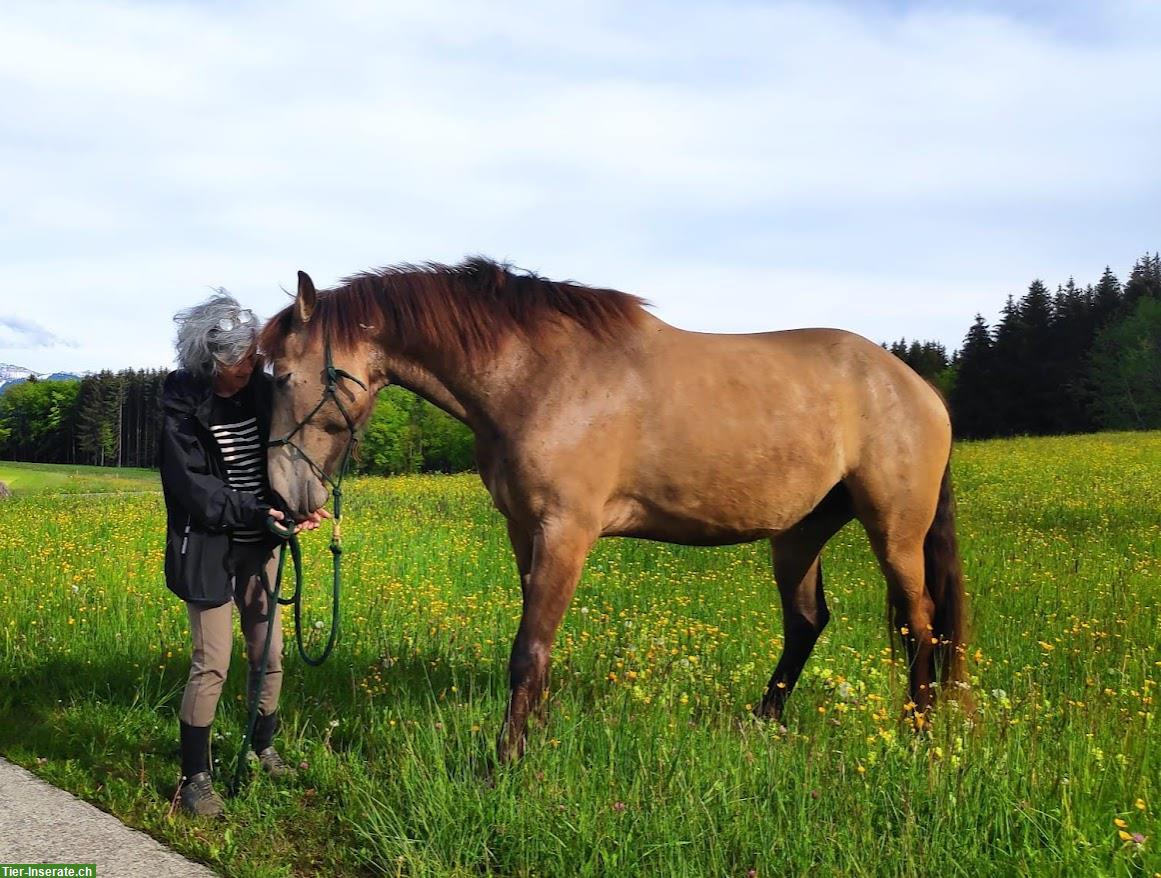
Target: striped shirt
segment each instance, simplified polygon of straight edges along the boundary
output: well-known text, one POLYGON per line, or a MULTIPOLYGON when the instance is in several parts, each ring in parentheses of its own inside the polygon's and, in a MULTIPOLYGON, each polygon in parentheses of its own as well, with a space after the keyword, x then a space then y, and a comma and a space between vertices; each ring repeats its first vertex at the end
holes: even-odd
MULTIPOLYGON (((226 480, 230 487, 238 491, 254 494, 265 501, 264 482, 265 458, 258 431, 251 395, 243 390, 233 397, 226 398, 215 396, 210 428, 224 459, 226 480)), ((265 532, 259 529, 236 529, 230 533, 235 543, 257 543, 265 540, 265 532)))

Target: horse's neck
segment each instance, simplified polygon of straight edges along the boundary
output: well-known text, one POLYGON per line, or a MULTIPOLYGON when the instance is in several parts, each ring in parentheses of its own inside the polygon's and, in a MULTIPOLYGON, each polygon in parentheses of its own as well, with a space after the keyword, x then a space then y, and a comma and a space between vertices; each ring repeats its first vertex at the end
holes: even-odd
POLYGON ((417 360, 394 357, 389 360, 388 371, 391 382, 410 390, 459 420, 472 426, 468 409, 438 374, 417 360))
POLYGON ((387 356, 387 370, 392 381, 417 394, 469 426, 476 434, 497 432, 505 429, 504 417, 512 411, 511 393, 514 387, 520 387, 530 371, 530 361, 537 360, 537 354, 524 342, 511 337, 495 355, 480 363, 468 364, 444 353, 418 354, 409 357, 387 356))

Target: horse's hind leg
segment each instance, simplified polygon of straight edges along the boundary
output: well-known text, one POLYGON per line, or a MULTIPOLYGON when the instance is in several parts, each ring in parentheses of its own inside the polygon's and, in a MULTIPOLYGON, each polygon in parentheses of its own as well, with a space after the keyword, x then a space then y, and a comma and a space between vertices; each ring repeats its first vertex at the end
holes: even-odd
POLYGON ((809 560, 795 551, 780 550, 776 544, 774 549, 776 577, 782 600, 784 639, 783 651, 757 712, 758 717, 780 719, 785 705, 818 638, 829 620, 829 612, 824 599, 821 563, 817 553, 809 560))
POLYGON ((819 636, 830 618, 824 595, 820 554, 825 543, 853 517, 845 490, 839 486, 808 516, 788 531, 772 539, 774 571, 782 602, 784 638, 783 652, 772 676, 761 704, 755 712, 759 717, 779 719, 786 703, 819 636))
POLYGON ((890 536, 869 530, 870 541, 888 583, 888 595, 893 633, 902 637, 908 661, 910 701, 907 710, 916 717, 917 724, 921 727, 926 723, 926 714, 935 701, 934 683, 936 674, 935 665, 934 604, 925 587, 925 571, 922 532, 890 536))

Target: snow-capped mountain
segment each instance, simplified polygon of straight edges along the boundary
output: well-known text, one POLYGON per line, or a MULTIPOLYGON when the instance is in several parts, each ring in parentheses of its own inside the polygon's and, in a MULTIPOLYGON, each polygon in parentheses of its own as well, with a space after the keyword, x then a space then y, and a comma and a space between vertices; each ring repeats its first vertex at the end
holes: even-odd
POLYGON ((9 364, 0 364, 0 393, 12 385, 24 382, 33 377, 39 380, 79 380, 81 376, 71 373, 62 372, 46 373, 38 373, 23 367, 9 364))
POLYGON ((0 364, 0 381, 5 381, 19 379, 26 379, 35 373, 28 369, 19 366, 7 364, 0 364))

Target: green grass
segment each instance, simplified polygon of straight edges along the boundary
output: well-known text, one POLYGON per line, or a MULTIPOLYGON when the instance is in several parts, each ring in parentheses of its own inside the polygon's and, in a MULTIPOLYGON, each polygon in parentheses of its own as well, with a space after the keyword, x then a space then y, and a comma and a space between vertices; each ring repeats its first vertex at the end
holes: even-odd
MULTIPOLYGON (((603 540, 593 554, 557 642, 549 721, 531 730, 529 756, 515 768, 495 771, 491 757, 506 694, 506 660, 520 607, 519 589, 501 521, 475 476, 356 480, 348 493, 343 638, 335 656, 318 671, 289 656, 283 700, 285 753, 308 764, 299 781, 281 788, 261 779, 229 804, 226 823, 208 826, 166 816, 176 779, 176 712, 189 662, 184 608, 161 583, 162 505, 158 495, 15 497, 0 508, 0 753, 229 875, 747 875, 1083 875, 1152 876, 1161 871, 1161 769, 1156 701, 1161 668, 1161 433, 967 443, 956 451, 954 468, 974 630, 969 665, 977 708, 973 715, 944 706, 931 737, 916 737, 899 723, 905 680, 885 644, 884 586, 861 531, 854 525, 835 538, 824 557, 832 623, 818 644, 782 727, 750 720, 781 647, 780 617, 765 545, 698 550, 629 540, 603 540), (1146 841, 1122 841, 1116 819, 1146 841)), ((223 770, 232 763, 243 719, 241 658, 238 654, 219 712, 215 748, 223 770)), ((309 623, 325 617, 326 539, 308 536, 309 623)))
POLYGON ((161 491, 157 471, 148 469, 118 468, 74 465, 40 464, 6 461, 0 461, 0 479, 14 494, 41 493, 68 493, 72 494, 147 491, 161 491))

